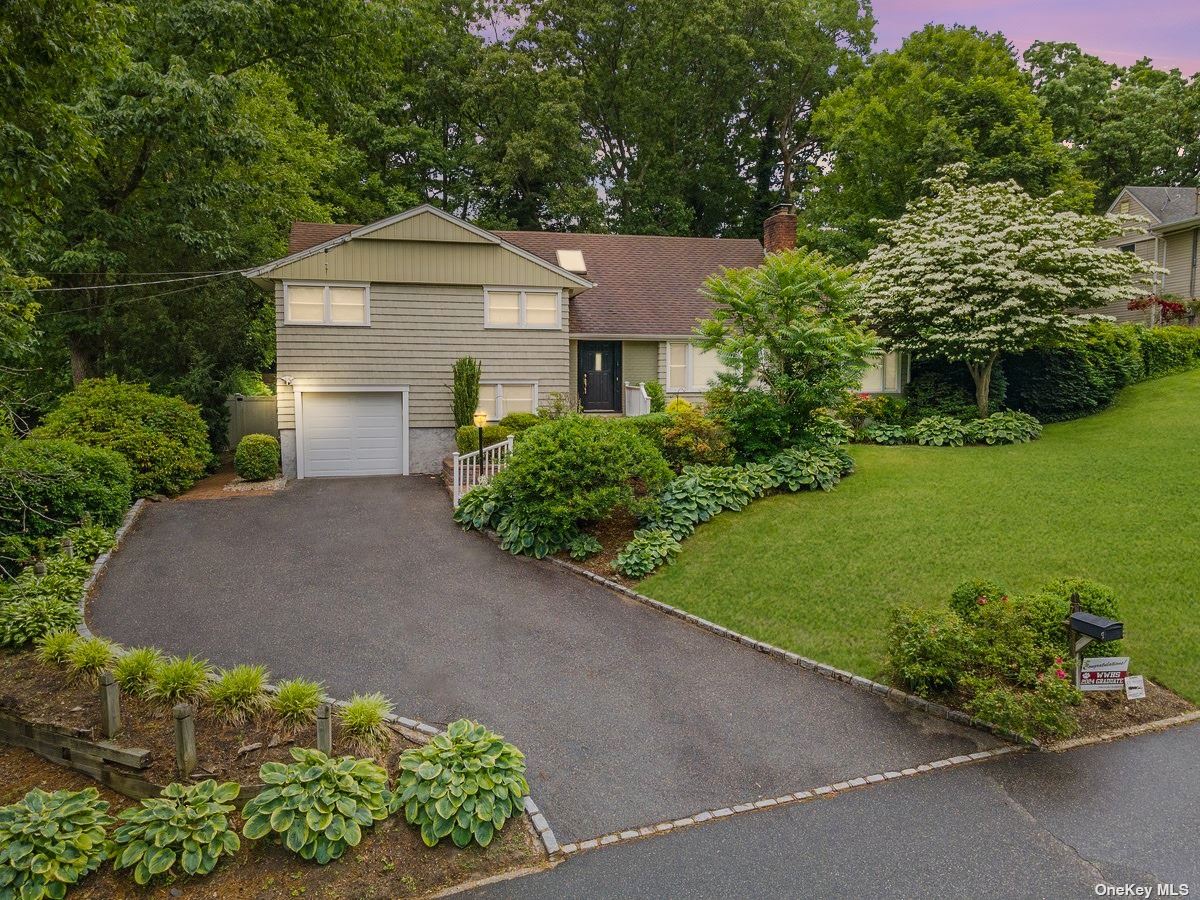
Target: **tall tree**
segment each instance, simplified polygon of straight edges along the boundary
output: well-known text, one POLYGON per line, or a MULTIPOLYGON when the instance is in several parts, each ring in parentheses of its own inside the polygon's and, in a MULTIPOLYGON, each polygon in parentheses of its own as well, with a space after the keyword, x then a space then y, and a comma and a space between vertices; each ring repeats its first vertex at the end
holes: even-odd
POLYGON ((1097 184, 1096 207, 1105 210, 1126 184, 1200 186, 1200 79, 1186 77, 1177 69, 1166 71, 1155 68, 1148 58, 1126 68, 1111 65, 1079 49, 1074 43, 1038 43, 1031 46, 1023 56, 1033 79, 1035 91, 1042 100, 1059 140, 1068 143, 1081 172, 1097 184))
POLYGON ((909 36, 897 51, 880 54, 851 84, 827 99, 814 116, 814 129, 831 155, 831 166, 803 195, 803 214, 809 241, 832 247, 845 257, 862 257, 875 240, 877 227, 872 220, 895 218, 925 190, 924 183, 946 164, 964 161, 977 181, 1012 179, 1036 197, 1061 192, 1055 203, 1072 209, 1091 205, 1093 189, 1078 173, 1067 148, 1055 140, 1053 130, 1004 36, 971 28, 930 26, 909 36))
POLYGON ((872 250, 862 268, 867 280, 864 308, 868 320, 880 333, 886 347, 965 364, 975 384, 979 416, 987 416, 992 372, 1001 354, 1019 352, 1061 339, 1079 319, 1071 312, 1130 299, 1145 291, 1137 286, 1154 268, 1131 253, 1095 247, 1097 242, 1121 232, 1120 219, 1057 210, 1051 200, 1033 198, 1013 181, 970 184, 966 164, 953 164, 927 183, 926 195, 914 201, 904 215, 883 227, 885 242, 872 250))

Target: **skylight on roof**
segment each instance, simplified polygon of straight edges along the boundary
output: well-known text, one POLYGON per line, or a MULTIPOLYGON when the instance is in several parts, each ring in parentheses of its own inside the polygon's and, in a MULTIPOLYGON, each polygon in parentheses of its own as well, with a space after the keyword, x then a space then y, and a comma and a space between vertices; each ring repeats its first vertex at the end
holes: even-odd
POLYGON ((578 274, 583 274, 587 272, 587 267, 582 252, 578 250, 570 250, 558 249, 556 252, 558 264, 560 267, 570 272, 578 274))

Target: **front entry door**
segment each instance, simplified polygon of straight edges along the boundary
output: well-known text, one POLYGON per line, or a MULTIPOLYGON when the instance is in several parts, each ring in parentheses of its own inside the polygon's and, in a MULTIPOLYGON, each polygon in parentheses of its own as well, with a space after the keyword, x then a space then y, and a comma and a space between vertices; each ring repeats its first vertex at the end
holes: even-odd
POLYGON ((584 411, 621 411, 620 375, 621 363, 621 342, 581 341, 578 345, 578 366, 579 380, 578 389, 584 411))

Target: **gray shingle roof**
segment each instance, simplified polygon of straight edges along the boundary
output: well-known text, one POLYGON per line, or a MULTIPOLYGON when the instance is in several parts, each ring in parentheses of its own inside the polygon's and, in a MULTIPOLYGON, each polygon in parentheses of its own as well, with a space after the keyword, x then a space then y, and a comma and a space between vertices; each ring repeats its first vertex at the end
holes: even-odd
POLYGON ((1200 189, 1188 187, 1127 186, 1125 190, 1148 209, 1158 220, 1159 224, 1168 224, 1190 218, 1200 214, 1200 189))

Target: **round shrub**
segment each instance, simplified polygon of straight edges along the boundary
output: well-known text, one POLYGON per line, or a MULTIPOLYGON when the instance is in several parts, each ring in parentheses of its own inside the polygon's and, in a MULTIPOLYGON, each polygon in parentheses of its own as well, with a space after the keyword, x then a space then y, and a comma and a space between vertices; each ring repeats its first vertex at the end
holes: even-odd
POLYGON ((447 836, 461 849, 473 841, 485 848, 510 818, 522 809, 522 798, 529 794, 525 776, 525 759, 520 750, 483 726, 461 718, 450 724, 445 732, 436 736, 424 746, 407 750, 400 757, 395 799, 410 824, 419 826, 423 842, 431 848, 447 836))
POLYGON ((969 579, 956 586, 950 595, 950 608, 965 621, 973 620, 978 614, 981 608, 991 602, 999 600, 1007 595, 1006 591, 996 583, 985 579, 969 579))
POLYGON ((106 814, 110 804, 100 799, 97 789, 90 787, 78 792, 62 790, 50 793, 34 788, 20 802, 0 808, 0 896, 35 900, 65 897, 69 888, 100 866, 106 856, 105 830, 114 820, 106 814))
POLYGON ((131 501, 132 477, 128 463, 116 452, 66 440, 29 439, 9 442, 0 449, 0 532, 37 538, 60 534, 67 527, 89 520, 106 525, 118 525, 131 501))
POLYGON ((498 425, 516 434, 542 423, 546 420, 534 413, 523 412, 510 413, 499 420, 498 425))
MULTIPOLYGON (((1046 642, 1066 647, 1067 638, 1064 623, 1070 612, 1071 595, 1078 593, 1082 610, 1105 618, 1120 619, 1118 599, 1114 590, 1104 585, 1088 579, 1078 578, 1065 578, 1052 581, 1043 587, 1039 593, 1030 598, 1030 624, 1046 642)), ((1087 647, 1086 656, 1120 656, 1121 645, 1119 641, 1107 642, 1094 642, 1087 647)))
MULTIPOLYGON (((457 449, 461 453, 469 453, 479 450, 479 432, 477 427, 473 425, 467 425, 457 429, 455 437, 457 449)), ((513 432, 509 428, 496 424, 488 424, 483 431, 483 444, 485 448, 504 441, 513 432)))
POLYGON ((176 494, 192 486, 205 472, 212 459, 206 427, 198 409, 180 398, 153 394, 145 384, 124 383, 111 378, 84 381, 61 399, 59 404, 33 433, 36 438, 61 438, 116 451, 125 457, 133 472, 134 495, 176 494))
POLYGON ((708 416, 722 423, 730 435, 737 458, 742 461, 761 461, 778 452, 781 447, 787 446, 792 430, 789 413, 773 394, 759 389, 736 390, 723 385, 710 389, 705 396, 708 416))
POLYGON ((672 475, 670 468, 650 441, 629 427, 606 420, 572 415, 549 422, 527 432, 511 457, 507 467, 492 479, 488 496, 495 504, 493 516, 505 547, 513 552, 541 555, 564 547, 583 524, 597 522, 619 508, 628 508, 639 494, 656 493, 672 475))
POLYGON ((672 423, 672 416, 665 412, 660 411, 629 417, 613 420, 622 425, 633 429, 646 438, 661 452, 664 444, 663 432, 672 423))
POLYGON ((953 690, 970 655, 970 634, 961 618, 946 610, 932 610, 901 608, 892 611, 888 639, 889 656, 893 670, 901 683, 918 694, 926 697, 953 690))
POLYGON ((668 413, 666 425, 661 432, 663 456, 676 471, 692 465, 711 466, 723 466, 730 463, 733 456, 728 433, 723 425, 706 416, 694 407, 689 406, 668 413))
POLYGON ((280 466, 280 445, 275 437, 264 434, 251 434, 242 438, 237 445, 234 462, 237 475, 247 481, 262 481, 274 478, 278 474, 280 466))

